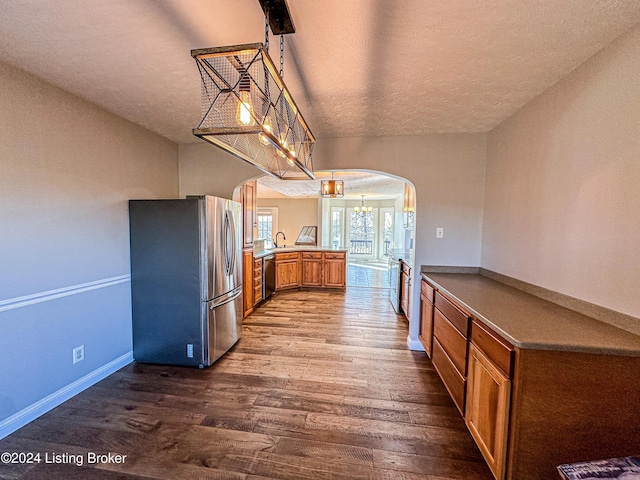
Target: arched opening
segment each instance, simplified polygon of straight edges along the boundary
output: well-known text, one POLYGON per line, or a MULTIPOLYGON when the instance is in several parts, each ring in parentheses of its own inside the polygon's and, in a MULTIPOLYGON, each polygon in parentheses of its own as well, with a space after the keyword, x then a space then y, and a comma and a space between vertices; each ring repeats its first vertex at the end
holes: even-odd
POLYGON ((379 171, 363 170, 316 171, 316 180, 303 179, 282 181, 265 175, 256 178, 257 214, 255 234, 256 238, 265 240, 265 248, 273 247, 276 234, 281 231, 279 246, 283 245, 283 237, 287 237, 285 244, 292 245, 304 226, 317 226, 317 246, 343 248, 348 251, 348 265, 347 286, 378 288, 390 288, 389 271, 389 259, 393 251, 408 252, 402 256, 413 259, 415 223, 415 188, 407 179, 379 171), (330 179, 333 174, 334 179, 344 181, 344 196, 337 198, 323 198, 320 194, 321 180, 330 179))

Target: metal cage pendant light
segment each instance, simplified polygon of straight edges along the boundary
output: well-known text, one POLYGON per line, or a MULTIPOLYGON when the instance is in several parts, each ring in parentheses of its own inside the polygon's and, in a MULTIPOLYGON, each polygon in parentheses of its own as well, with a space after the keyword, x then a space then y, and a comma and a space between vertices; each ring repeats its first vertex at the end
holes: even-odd
POLYGON ((295 33, 285 0, 260 0, 265 16, 265 44, 257 43, 192 50, 191 55, 196 61, 201 77, 201 96, 202 118, 197 128, 193 129, 194 135, 214 145, 255 166, 266 173, 282 179, 314 177, 312 161, 312 153, 315 139, 282 79, 284 40, 282 33, 295 33), (280 73, 276 68, 268 53, 268 23, 274 33, 280 33, 280 73))
POLYGON ((327 198, 340 198, 344 197, 344 181, 340 180, 334 180, 334 173, 332 172, 331 180, 321 180, 321 196, 327 198))

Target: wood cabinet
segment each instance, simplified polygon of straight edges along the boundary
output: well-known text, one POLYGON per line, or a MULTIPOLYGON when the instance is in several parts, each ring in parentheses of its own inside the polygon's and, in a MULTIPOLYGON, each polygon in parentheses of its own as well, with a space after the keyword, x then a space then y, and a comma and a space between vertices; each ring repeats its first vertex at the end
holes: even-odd
POLYGON ((410 281, 411 269, 409 265, 401 261, 401 284, 400 303, 400 307, 408 321, 410 317, 410 307, 409 303, 410 293, 410 281))
POLYGON ((258 258, 253 260, 253 279, 254 299, 253 297, 254 306, 263 300, 263 263, 262 258, 258 258))
POLYGON ((433 305, 435 289, 427 281, 423 280, 421 282, 420 307, 420 320, 419 339, 429 357, 432 358, 433 332, 433 325, 434 305, 433 305))
POLYGON ((255 304, 254 297, 254 272, 253 268, 254 264, 253 259, 253 248, 243 249, 242 255, 243 299, 243 317, 245 317, 251 313, 255 304))
POLYGON ((466 396, 466 385, 468 340, 468 335, 471 318, 468 314, 458 308, 439 292, 437 290, 434 295, 435 299, 435 307, 433 313, 433 353, 432 360, 435 368, 453 399, 460 412, 464 415, 466 396))
POLYGON ((323 255, 322 286, 334 288, 346 288, 346 253, 342 252, 333 252, 329 253, 325 252, 323 255))
POLYGON ((276 290, 297 287, 346 288, 346 252, 303 251, 301 252, 276 254, 276 290))
POLYGON ((468 360, 468 370, 465 421, 492 472, 497 479, 503 479, 505 475, 511 398, 511 376, 513 372, 514 349, 512 345, 481 322, 474 318, 470 327, 470 340, 468 360))
POLYGON ((505 470, 510 407, 511 381, 486 355, 472 343, 469 350, 467 396, 465 415, 465 421, 492 472, 497 479, 503 479, 505 470))
POLYGON ((323 282, 323 254, 320 252, 302 252, 302 286, 322 286, 323 282))
POLYGON ((254 234, 257 227, 257 201, 256 192, 257 184, 255 180, 244 184, 242 188, 242 193, 241 198, 243 218, 243 247, 246 248, 253 247, 254 234))
MULTIPOLYGON (((640 372, 640 356, 604 350, 599 347, 590 351, 575 351, 570 339, 556 341, 552 344, 534 344, 530 347, 514 346, 505 338, 521 320, 535 330, 540 320, 550 329, 549 317, 563 323, 568 321, 566 311, 545 300, 514 294, 512 287, 503 286, 480 277, 476 280, 467 275, 451 280, 457 290, 449 293, 435 274, 432 362, 457 406, 461 408, 466 424, 496 479, 501 480, 546 480, 557 477, 556 466, 582 459, 611 458, 636 452, 640 443, 640 430, 637 426, 637 402, 631 401, 640 398, 640 376, 628 372, 640 372), (462 298, 467 302, 471 296, 483 306, 467 303, 468 307, 460 304, 453 295, 468 295, 468 289, 473 290, 473 295, 462 298), (469 319, 464 308, 473 309, 489 317, 469 319), (468 348, 466 356, 461 355, 465 344, 468 348), (497 328, 503 328, 505 333, 497 334, 497 328), (492 302, 486 302, 485 294, 492 302)), ((593 327, 602 335, 617 335, 608 328, 593 327)), ((582 317, 578 326, 582 334, 582 324, 587 325, 589 317, 582 317)), ((422 294, 428 298, 429 290, 422 294)))
POLYGON ((299 287, 301 283, 301 268, 300 253, 288 253, 276 254, 276 290, 290 288, 299 287))

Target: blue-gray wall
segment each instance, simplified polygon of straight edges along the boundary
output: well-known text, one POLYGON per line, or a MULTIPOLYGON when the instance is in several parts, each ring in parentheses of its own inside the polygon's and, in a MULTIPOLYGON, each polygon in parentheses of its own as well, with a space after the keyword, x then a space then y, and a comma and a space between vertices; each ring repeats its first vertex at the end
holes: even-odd
POLYGON ((124 365, 132 360, 127 199, 178 197, 178 146, 173 143, 8 65, 0 64, 0 247, 0 438, 124 365), (85 361, 72 365, 72 348, 85 345, 85 361))

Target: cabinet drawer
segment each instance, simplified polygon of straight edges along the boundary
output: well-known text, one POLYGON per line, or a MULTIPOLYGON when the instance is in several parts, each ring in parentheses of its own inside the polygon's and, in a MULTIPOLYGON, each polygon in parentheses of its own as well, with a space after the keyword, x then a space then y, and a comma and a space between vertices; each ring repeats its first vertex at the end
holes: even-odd
POLYGON ((464 416, 465 390, 465 386, 466 380, 460 374, 437 339, 433 339, 433 351, 432 360, 433 364, 460 412, 464 416))
POLYGON ((263 284, 262 276, 260 276, 254 278, 254 288, 258 288, 258 287, 262 288, 262 282, 263 284))
POLYGON ((344 252, 328 253, 325 252, 324 254, 324 258, 327 259, 345 259, 345 254, 344 252))
POLYGON ((474 319, 471 328, 471 342, 481 350, 490 360, 494 362, 499 369, 510 378, 512 370, 513 347, 505 340, 484 324, 474 319))
POLYGON ((262 300, 263 291, 262 290, 262 286, 254 288, 254 300, 256 304, 262 300))
POLYGON ((302 252, 302 258, 307 259, 321 259, 322 257, 322 253, 320 252, 302 252))
POLYGON ((435 305, 460 332, 467 339, 469 329, 470 317, 446 298, 437 290, 435 293, 435 305))
POLYGON ((261 276, 263 271, 262 266, 261 266, 258 268, 254 267, 253 272, 254 272, 254 276, 261 276))
POLYGON ((275 259, 276 257, 276 262, 278 262, 290 260, 298 260, 299 258, 299 253, 295 252, 297 253, 282 253, 276 254, 275 259))
POLYGON ((434 335, 438 340, 440 344, 447 353, 451 360, 462 376, 466 376, 467 339, 454 327, 454 325, 446 319, 438 309, 434 309, 434 335))
POLYGON ((262 258, 257 258, 259 259, 254 259, 254 269, 257 268, 262 268, 263 262, 262 258))
POLYGON ((429 283, 422 279, 421 284, 421 294, 423 294, 432 304, 434 301, 434 296, 435 290, 429 283))

